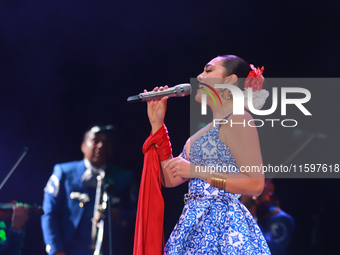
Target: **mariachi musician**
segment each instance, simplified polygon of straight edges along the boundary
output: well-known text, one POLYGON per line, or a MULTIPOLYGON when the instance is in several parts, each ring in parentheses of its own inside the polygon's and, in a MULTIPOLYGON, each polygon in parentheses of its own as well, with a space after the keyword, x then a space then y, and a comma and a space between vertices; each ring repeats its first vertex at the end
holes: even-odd
POLYGON ((86 131, 81 147, 84 156, 83 160, 59 164, 55 165, 53 173, 44 189, 45 193, 43 204, 43 208, 45 213, 41 220, 44 240, 46 245, 46 252, 51 255, 80 255, 78 254, 87 255, 99 254, 98 243, 101 239, 103 228, 103 222, 99 212, 104 202, 102 198, 104 193, 103 187, 108 186, 112 187, 109 192, 112 198, 111 204, 116 206, 111 215, 115 215, 113 225, 113 237, 110 241, 114 241, 114 255, 119 249, 122 241, 123 235, 121 227, 124 222, 124 227, 134 228, 131 226, 126 226, 127 221, 121 220, 130 214, 125 212, 130 209, 130 188, 132 187, 133 177, 131 172, 108 164, 112 150, 112 142, 110 130, 113 126, 106 126, 102 127, 96 126, 86 131))
POLYGON ((29 208, 25 205, 19 203, 12 205, 14 209, 10 209, 10 213, 8 210, 1 210, 0 213, 0 228, 0 255, 19 255, 22 247, 24 236, 24 228, 25 224, 29 218, 28 213, 29 208), (9 217, 11 218, 11 225, 6 232, 6 225, 4 221, 2 221, 9 217))
POLYGON ((262 193, 259 197, 255 197, 242 195, 240 201, 246 206, 249 211, 257 221, 258 224, 262 231, 267 242, 272 255, 282 255, 286 254, 286 250, 290 242, 291 238, 294 228, 295 223, 293 218, 279 207, 279 202, 275 196, 274 191, 274 185, 271 179, 266 179, 264 189, 262 193))
MULTIPOLYGON (((0 255, 20 255, 24 239, 24 228, 26 223, 29 218, 29 213, 35 213, 41 216, 44 213, 40 206, 33 206, 26 204, 18 203, 14 201, 8 203, 0 203, 0 255), (8 229, 5 222, 6 221, 11 218, 11 223, 8 229)), ((24 147, 24 151, 12 168, 0 184, 0 191, 15 170, 28 151, 28 147, 24 147)))

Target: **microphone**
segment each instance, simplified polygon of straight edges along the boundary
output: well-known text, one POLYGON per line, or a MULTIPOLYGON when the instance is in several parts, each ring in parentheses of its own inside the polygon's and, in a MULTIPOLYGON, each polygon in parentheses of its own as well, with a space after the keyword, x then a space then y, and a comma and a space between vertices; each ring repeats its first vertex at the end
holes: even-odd
POLYGON ((191 91, 191 87, 189 83, 183 83, 167 89, 155 91, 145 92, 146 93, 141 93, 138 95, 128 97, 127 102, 143 102, 149 100, 159 99, 166 96, 173 97, 181 97, 185 96, 190 95, 191 91))

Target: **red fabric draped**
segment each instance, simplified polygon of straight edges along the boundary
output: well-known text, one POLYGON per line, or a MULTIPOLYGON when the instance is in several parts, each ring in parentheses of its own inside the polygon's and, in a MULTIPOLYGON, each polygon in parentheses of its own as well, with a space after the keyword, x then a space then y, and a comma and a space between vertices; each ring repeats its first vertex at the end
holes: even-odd
POLYGON ((161 190, 160 167, 160 161, 163 161, 170 157, 172 152, 167 130, 164 124, 155 134, 151 134, 146 140, 143 146, 144 162, 139 194, 138 206, 135 229, 134 250, 133 255, 164 255, 164 234, 163 230, 164 214, 164 202, 161 190), (158 146, 156 150, 155 143, 158 146))

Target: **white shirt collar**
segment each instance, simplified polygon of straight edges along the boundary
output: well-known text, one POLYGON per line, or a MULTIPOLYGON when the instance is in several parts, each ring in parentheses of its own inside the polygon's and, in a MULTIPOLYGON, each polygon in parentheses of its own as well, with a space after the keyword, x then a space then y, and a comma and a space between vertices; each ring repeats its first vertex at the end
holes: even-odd
POLYGON ((101 170, 106 170, 106 164, 99 167, 94 167, 91 163, 87 158, 84 158, 84 163, 86 168, 89 169, 93 169, 95 173, 96 172, 97 172, 101 170))
POLYGON ((87 170, 85 171, 89 172, 90 171, 94 173, 99 174, 103 177, 105 176, 105 173, 106 165, 103 165, 99 167, 94 167, 91 163, 87 158, 84 158, 84 163, 87 170))

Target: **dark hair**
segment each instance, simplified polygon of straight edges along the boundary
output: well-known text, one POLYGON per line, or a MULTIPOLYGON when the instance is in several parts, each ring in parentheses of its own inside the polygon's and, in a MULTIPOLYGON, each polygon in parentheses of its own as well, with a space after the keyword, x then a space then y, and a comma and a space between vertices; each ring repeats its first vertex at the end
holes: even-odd
POLYGON ((226 75, 230 76, 228 75, 234 74, 239 78, 246 78, 251 70, 250 66, 246 61, 239 57, 234 55, 224 55, 222 56, 218 56, 222 58, 222 65, 226 70, 226 75))
POLYGON ((88 134, 92 131, 93 133, 93 128, 96 128, 95 133, 94 131, 95 135, 96 135, 100 133, 104 133, 105 132, 109 141, 111 141, 113 133, 112 131, 116 128, 115 127, 111 125, 107 125, 99 124, 98 125, 92 126, 93 127, 87 129, 84 134, 83 137, 83 141, 84 143, 87 138, 88 134))

